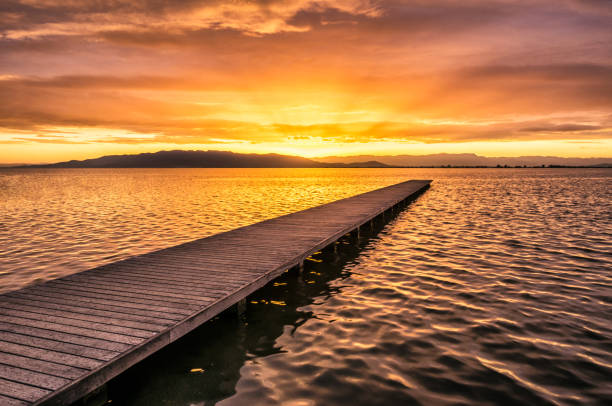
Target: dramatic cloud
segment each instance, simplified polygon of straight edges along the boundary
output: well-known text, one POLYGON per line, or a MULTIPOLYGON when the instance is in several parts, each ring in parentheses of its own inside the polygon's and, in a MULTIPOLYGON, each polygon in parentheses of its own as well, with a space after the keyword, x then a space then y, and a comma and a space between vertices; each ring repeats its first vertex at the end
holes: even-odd
POLYGON ((380 10, 369 1, 349 0, 330 1, 326 0, 271 0, 255 1, 251 0, 235 1, 157 1, 153 0, 135 1, 93 1, 88 0, 74 1, 48 1, 44 0, 22 1, 7 0, 0 10, 4 21, 3 28, 5 37, 10 39, 31 38, 53 35, 94 35, 99 32, 120 30, 181 32, 185 30, 204 29, 232 29, 255 35, 283 32, 303 31, 309 28, 307 24, 300 23, 295 17, 302 12, 320 13, 329 10, 350 16, 357 15, 372 17, 380 16, 380 10))
POLYGON ((569 143, 585 143, 581 154, 604 154, 600 145, 612 146, 612 7, 609 1, 481 0, 450 1, 300 0, 217 1, 111 0, 4 0, 0 7, 0 161, 27 161, 29 153, 40 157, 43 144, 51 161, 59 157, 93 156, 113 146, 115 152, 135 145, 145 149, 219 145, 226 149, 316 154, 366 152, 373 148, 388 153, 419 144, 438 145, 439 151, 462 142, 467 152, 486 142, 489 152, 498 145, 501 152, 511 143, 535 142, 549 154, 569 143))

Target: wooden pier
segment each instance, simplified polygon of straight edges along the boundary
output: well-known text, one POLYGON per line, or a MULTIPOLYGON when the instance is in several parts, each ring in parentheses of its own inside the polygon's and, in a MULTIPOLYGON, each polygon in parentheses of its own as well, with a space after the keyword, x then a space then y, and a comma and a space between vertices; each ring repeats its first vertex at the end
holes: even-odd
POLYGON ((429 186, 430 181, 412 180, 180 245, 138 256, 19 290, 0 295, 0 406, 68 405, 102 386, 109 380, 243 299, 288 269, 303 266, 303 261, 315 252, 328 246, 346 234, 355 231, 391 210, 398 210, 429 186))

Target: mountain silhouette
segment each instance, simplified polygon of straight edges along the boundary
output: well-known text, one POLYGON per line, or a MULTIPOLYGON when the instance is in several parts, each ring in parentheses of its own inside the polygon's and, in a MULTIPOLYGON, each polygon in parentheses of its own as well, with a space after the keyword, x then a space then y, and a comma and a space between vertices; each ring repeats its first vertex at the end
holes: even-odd
POLYGON ((150 153, 123 155, 111 155, 93 159, 75 160, 50 164, 30 165, 26 167, 41 168, 313 168, 336 167, 383 167, 388 166, 376 161, 343 163, 324 163, 301 157, 275 154, 245 154, 222 151, 173 150, 150 153))

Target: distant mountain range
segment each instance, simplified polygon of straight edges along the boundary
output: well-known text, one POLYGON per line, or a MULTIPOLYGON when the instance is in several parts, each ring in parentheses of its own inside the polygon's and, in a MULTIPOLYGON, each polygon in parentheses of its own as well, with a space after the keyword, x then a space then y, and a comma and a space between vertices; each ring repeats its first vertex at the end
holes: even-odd
POLYGON ((162 151, 154 153, 146 153, 131 155, 111 155, 93 159, 75 160, 51 164, 35 165, 30 165, 26 167, 39 168, 299 168, 352 167, 386 167, 387 165, 375 161, 363 162, 337 163, 326 162, 324 163, 301 157, 275 154, 244 154, 222 151, 191 151, 175 150, 173 151, 162 151))
POLYGON ((413 167, 438 167, 447 166, 460 167, 465 166, 469 167, 480 166, 488 167, 505 166, 524 166, 533 167, 545 165, 546 166, 569 166, 612 167, 612 157, 608 158, 569 158, 549 156, 494 157, 486 157, 468 153, 464 154, 452 154, 440 153, 442 154, 418 155, 374 156, 370 155, 349 156, 345 157, 333 156, 316 159, 320 162, 339 162, 343 163, 360 162, 375 160, 382 163, 390 166, 413 167))
POLYGON ((319 158, 315 160, 294 156, 274 154, 245 154, 222 151, 173 150, 129 155, 111 155, 93 159, 79 160, 39 165, 25 165, 20 167, 47 168, 289 168, 366 167, 371 168, 380 167, 487 167, 506 166, 510 167, 521 166, 565 166, 612 167, 612 158, 567 158, 547 156, 503 157, 485 157, 474 154, 448 154, 377 156, 371 155, 349 156, 334 156, 319 158))

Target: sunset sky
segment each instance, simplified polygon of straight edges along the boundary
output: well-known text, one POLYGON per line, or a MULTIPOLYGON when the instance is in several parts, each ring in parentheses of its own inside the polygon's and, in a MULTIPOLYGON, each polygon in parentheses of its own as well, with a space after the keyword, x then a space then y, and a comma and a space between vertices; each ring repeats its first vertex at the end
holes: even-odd
POLYGON ((214 149, 241 152, 273 152, 310 156, 373 154, 383 155, 472 152, 488 156, 547 155, 593 157, 612 156, 612 3, 608 0, 461 0, 374 1, 360 0, 321 1, 299 0, 223 1, 173 0, 1 0, 0 9, 0 163, 34 163, 90 158, 108 154, 147 152, 169 149, 214 149))

